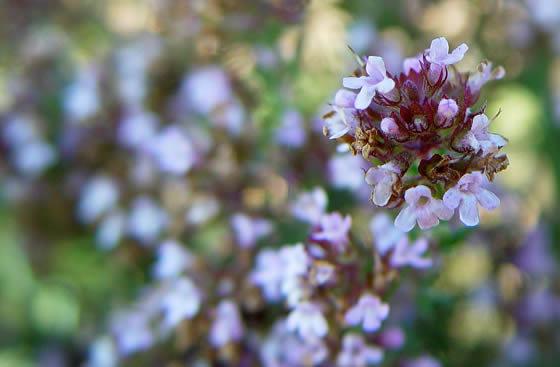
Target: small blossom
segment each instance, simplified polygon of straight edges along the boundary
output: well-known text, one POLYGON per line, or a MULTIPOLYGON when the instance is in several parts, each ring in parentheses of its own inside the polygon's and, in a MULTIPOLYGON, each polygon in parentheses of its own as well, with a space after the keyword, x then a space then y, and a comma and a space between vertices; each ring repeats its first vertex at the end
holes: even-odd
POLYGON ((355 326, 361 324, 364 331, 369 332, 373 332, 379 329, 382 321, 386 319, 389 313, 389 305, 381 302, 381 300, 376 296, 366 293, 361 296, 357 304, 348 310, 345 315, 345 320, 348 325, 355 326))
POLYGON ((189 223, 199 225, 205 223, 216 216, 219 212, 220 208, 220 204, 214 197, 210 197, 201 195, 193 199, 189 208, 185 214, 185 220, 189 223))
POLYGON ((178 242, 173 240, 167 240, 160 245, 157 250, 157 261, 153 267, 153 273, 156 278, 161 279, 165 279, 174 278, 180 275, 183 271, 191 266, 194 262, 194 258, 192 254, 178 242))
POLYGON ((310 302, 302 302, 296 306, 296 308, 289 314, 286 322, 286 326, 289 331, 296 331, 302 339, 306 340, 314 338, 321 338, 327 335, 328 329, 328 324, 318 307, 310 302))
POLYGON ((370 230, 373 235, 376 248, 380 255, 384 255, 403 237, 404 233, 395 226, 392 219, 385 213, 379 213, 370 221, 370 230))
POLYGON ((366 186, 364 184, 364 175, 362 169, 364 165, 363 161, 358 157, 356 157, 351 154, 344 154, 342 155, 337 155, 331 158, 328 163, 329 178, 333 185, 338 188, 343 188, 352 190, 356 190, 366 186))
POLYGON ((239 213, 232 216, 231 223, 235 234, 236 240, 240 247, 245 248, 253 247, 260 238, 269 234, 272 229, 271 223, 266 220, 258 218, 254 219, 239 213))
POLYGON ((170 284, 168 293, 163 296, 161 306, 165 314, 164 319, 164 328, 175 328, 183 319, 189 319, 195 316, 199 312, 201 302, 200 295, 198 290, 189 278, 183 277, 177 279, 170 284))
POLYGON ((440 103, 439 103, 436 116, 437 122, 439 126, 447 126, 449 122, 450 122, 454 119, 458 112, 458 106, 454 99, 441 99, 440 103))
POLYGON ((421 230, 433 227, 439 224, 439 219, 448 220, 453 216, 453 211, 444 205, 441 200, 432 198, 431 192, 429 188, 423 185, 419 185, 408 189, 405 193, 405 200, 407 205, 398 215, 395 220, 395 226, 405 232, 412 230, 417 222, 421 230))
POLYGON ((114 180, 108 176, 100 175, 89 180, 81 192, 80 198, 77 209, 77 215, 80 220, 85 223, 90 223, 94 221, 114 206, 118 200, 119 194, 118 188, 114 180))
POLYGON ((477 203, 487 210, 494 210, 499 206, 500 202, 499 198, 491 192, 481 187, 483 180, 483 175, 479 172, 473 172, 462 177, 455 186, 449 189, 443 196, 443 202, 448 208, 453 210, 459 207, 460 220, 467 226, 476 226, 479 222, 477 203))
POLYGON ((310 264, 310 260, 303 246, 302 243, 290 246, 284 246, 279 250, 279 254, 284 264, 284 270, 286 275, 293 276, 305 275, 310 264))
POLYGON ((152 155, 162 171, 178 175, 182 175, 189 171, 196 159, 194 149, 184 130, 177 126, 168 126, 148 142, 148 150, 152 155))
POLYGON ((12 158, 13 160, 13 164, 20 173, 31 178, 35 178, 44 172, 49 167, 55 163, 57 156, 56 151, 52 145, 44 141, 37 139, 19 146, 14 149, 12 158))
POLYGON ((382 58, 377 56, 370 56, 367 61, 366 68, 367 76, 353 77, 348 77, 343 79, 343 86, 350 89, 361 89, 355 100, 354 107, 361 110, 368 108, 376 92, 381 93, 388 93, 394 88, 395 84, 393 80, 387 76, 385 64, 382 58))
POLYGON ((409 265, 415 268, 419 268, 420 269, 432 266, 432 260, 427 258, 422 257, 428 247, 428 243, 426 239, 422 238, 416 240, 413 244, 409 244, 408 236, 403 236, 396 245, 390 261, 392 267, 403 267, 409 265))
POLYGON ((468 51, 468 46, 464 43, 460 45, 454 50, 449 55, 449 46, 448 42, 445 37, 440 37, 433 40, 426 56, 427 61, 431 63, 443 66, 455 64, 463 59, 464 55, 468 51))
POLYGON ((357 95, 354 93, 345 89, 339 89, 335 95, 334 101, 334 105, 341 108, 348 108, 352 109, 354 108, 355 102, 357 95))
POLYGON ((240 341, 244 334, 244 329, 239 311, 237 306, 232 300, 222 300, 216 310, 216 317, 210 331, 210 336, 209 336, 211 344, 215 347, 222 347, 229 343, 240 341))
POLYGON ((208 66, 194 71, 186 77, 181 88, 181 94, 187 100, 189 105, 197 112, 203 114, 208 114, 217 107, 226 103, 231 99, 232 92, 230 82, 224 71, 219 66, 208 66))
POLYGON ((467 83, 467 88, 471 94, 478 94, 483 85, 492 80, 498 79, 502 79, 505 75, 505 71, 503 67, 498 67, 492 70, 492 63, 487 61, 483 61, 478 67, 476 72, 469 76, 467 83))
POLYGON ((98 111, 101 104, 98 91, 98 80, 97 73, 93 68, 82 70, 78 75, 75 81, 66 87, 64 91, 64 98, 63 102, 65 112, 71 121, 75 121, 79 122, 87 119, 94 115, 98 111))
POLYGON ((299 195, 295 203, 291 206, 291 210, 294 217, 301 220, 306 221, 312 224, 318 224, 326 209, 328 201, 328 198, 325 191, 319 187, 315 187, 312 191, 303 193, 299 195))
POLYGON ((375 167, 371 167, 367 172, 365 176, 365 180, 369 185, 374 186, 372 199, 375 204, 379 206, 385 206, 389 201, 393 193, 393 187, 399 180, 400 169, 394 162, 390 162, 383 165, 375 167))
POLYGON ((156 340, 154 333, 150 330, 149 321, 149 315, 141 309, 130 313, 120 313, 116 315, 111 324, 111 327, 116 339, 116 343, 120 353, 124 355, 128 355, 138 351, 147 349, 153 345, 156 340))
POLYGON ((387 349, 397 349, 401 348, 404 344, 405 340, 405 336, 403 330, 398 327, 390 327, 383 330, 379 336, 379 344, 383 347, 387 349))
POLYGON ((507 144, 507 141, 501 136, 497 134, 488 133, 488 128, 490 121, 486 115, 481 114, 474 117, 471 129, 465 136, 464 139, 473 148, 475 152, 482 150, 484 156, 496 151, 507 144))
POLYGON ((144 145, 155 135, 158 123, 157 117, 149 112, 141 111, 131 111, 119 123, 117 134, 119 142, 128 148, 138 148, 144 145))
POLYGON ((364 367, 377 364, 381 362, 383 358, 383 350, 377 347, 369 346, 365 343, 363 336, 353 333, 347 333, 342 340, 342 350, 338 356, 337 361, 337 367, 364 367))
POLYGON ((352 218, 348 215, 344 217, 339 213, 335 212, 334 213, 326 214, 321 217, 319 224, 320 226, 318 231, 312 234, 312 239, 318 241, 326 241, 333 245, 337 250, 342 252, 348 244, 348 233, 351 227, 352 218))

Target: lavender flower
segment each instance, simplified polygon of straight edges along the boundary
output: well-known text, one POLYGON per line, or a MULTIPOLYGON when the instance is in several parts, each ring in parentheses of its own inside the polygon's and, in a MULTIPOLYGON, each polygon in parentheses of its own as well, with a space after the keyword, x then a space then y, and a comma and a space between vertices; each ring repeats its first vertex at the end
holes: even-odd
POLYGON ((388 93, 394 88, 395 83, 392 79, 388 77, 383 59, 380 57, 374 56, 370 56, 367 61, 365 68, 366 68, 367 76, 355 77, 348 77, 343 79, 343 86, 350 89, 360 89, 355 101, 354 108, 362 110, 368 108, 373 98, 376 93, 388 93))
POLYGON ((479 172, 472 172, 474 173, 464 175, 455 186, 449 189, 443 196, 443 203, 450 209, 455 210, 458 206, 461 221, 468 226, 474 226, 478 224, 479 220, 477 202, 487 210, 494 210, 499 206, 500 202, 499 198, 491 192, 481 187, 483 180, 483 175, 479 172))
POLYGON ((447 220, 452 217, 453 211, 444 205, 442 201, 432 197, 430 189, 424 185, 420 185, 409 189, 405 192, 405 200, 408 205, 399 213, 395 220, 395 226, 401 230, 407 232, 413 229, 417 220, 420 229, 426 229, 435 226, 439 223, 439 219, 447 220))
POLYGON ((99 246, 102 250, 108 250, 112 249, 117 245, 121 238, 124 232, 126 223, 125 215, 120 211, 115 211, 110 213, 103 219, 98 228, 96 234, 96 241, 99 246))
POLYGON ((112 208, 117 202, 119 195, 118 187, 113 179, 104 175, 99 175, 89 180, 81 192, 80 198, 77 209, 77 215, 80 220, 85 223, 90 223, 96 220, 103 214, 112 208))
POLYGON ((200 114, 207 114, 219 106, 227 103, 231 98, 231 87, 229 79, 223 70, 217 66, 208 66, 194 71, 186 77, 181 88, 181 95, 185 97, 191 107, 200 114))
POLYGON ((148 197, 143 196, 138 198, 133 202, 131 211, 128 217, 127 226, 129 233, 143 244, 148 245, 152 244, 158 237, 167 224, 168 219, 167 214, 148 197))
POLYGON ((385 206, 389 201, 393 193, 393 186, 400 182, 400 178, 399 177, 401 170, 399 166, 393 162, 388 162, 386 164, 368 169, 365 178, 366 183, 374 187, 372 195, 372 201, 379 206, 385 206))
POLYGON ((162 131, 148 142, 148 149, 155 159, 162 171, 178 175, 182 175, 189 171, 196 159, 195 152, 193 147, 184 130, 177 126, 169 126, 162 131))
POLYGON ((390 260, 391 266, 396 267, 403 267, 409 265, 415 268, 419 268, 420 269, 432 266, 432 260, 427 258, 422 257, 428 248, 428 243, 426 239, 422 238, 416 240, 413 244, 409 244, 408 236, 403 236, 400 241, 396 245, 390 260))
POLYGON ((386 319, 389 313, 389 305, 381 302, 381 301, 378 297, 368 293, 364 293, 360 298, 357 304, 348 310, 345 315, 345 320, 348 325, 355 326, 361 324, 364 331, 369 332, 373 332, 379 329, 382 321, 386 319))
POLYGON ((316 241, 325 241, 329 243, 340 252, 343 252, 346 248, 349 242, 348 235, 352 221, 349 215, 342 217, 341 213, 333 212, 335 213, 326 214, 321 217, 319 224, 320 226, 317 232, 312 233, 312 239, 316 241))
POLYGON ((275 139, 279 144, 292 148, 298 148, 304 144, 306 137, 306 132, 304 128, 304 123, 303 118, 297 110, 293 109, 287 109, 284 113, 281 119, 280 124, 276 130, 275 139))
POLYGON ((291 210, 294 217, 301 220, 306 221, 312 224, 318 224, 326 209, 328 201, 327 195, 323 189, 319 187, 315 187, 312 191, 303 193, 299 195, 295 203, 291 206, 291 210))
POLYGON ((298 304, 294 310, 289 315, 286 321, 286 326, 289 331, 296 331, 302 339, 307 340, 315 338, 321 338, 327 335, 328 329, 328 324, 320 310, 315 304, 308 302, 303 302, 298 304))
POLYGON ((466 141, 475 152, 481 150, 484 156, 495 152, 499 149, 507 144, 507 142, 504 138, 497 134, 492 134, 488 132, 488 128, 490 121, 487 116, 483 114, 480 114, 474 117, 471 129, 464 137, 463 140, 466 141))
POLYGON ((373 235, 376 248, 380 255, 384 255, 403 237, 404 233, 395 226, 392 219, 385 213, 380 213, 373 217, 370 223, 370 230, 373 235))
POLYGON ((278 301, 282 296, 282 284, 286 278, 284 271, 284 262, 278 252, 270 249, 264 249, 259 252, 256 259, 256 267, 250 275, 251 283, 261 287, 265 298, 269 301, 278 301))
POLYGON ((463 59, 464 55, 468 50, 468 46, 464 43, 460 45, 454 50, 449 55, 449 42, 443 37, 441 37, 433 40, 426 56, 427 61, 431 63, 443 66, 455 64, 463 59))
POLYGON ((438 126, 442 127, 447 126, 452 126, 452 121, 458 113, 459 108, 455 100, 451 99, 441 99, 438 106, 436 117, 437 122, 438 126))
POLYGON ((149 142, 149 140, 153 138, 156 133, 158 122, 157 117, 151 113, 144 111, 133 110, 126 114, 119 124, 117 133, 118 139, 124 146, 132 148, 140 148, 149 142))
POLYGON ((364 367, 371 365, 379 364, 383 358, 383 352, 379 347, 368 346, 361 335, 353 333, 347 333, 342 340, 342 350, 337 358, 337 367, 364 367))
POLYGON ((226 344, 240 341, 244 334, 244 329, 240 314, 237 305, 231 300, 226 299, 221 301, 216 310, 216 316, 211 328, 209 338, 211 344, 215 347, 219 348, 225 346, 226 344))
POLYGON ((231 223, 235 234, 236 240, 240 247, 245 248, 253 247, 259 239, 267 235, 272 231, 272 227, 269 221, 259 218, 254 219, 242 214, 238 213, 232 216, 231 223))
POLYGON ((189 319, 195 316, 199 311, 201 303, 201 298, 198 290, 189 278, 185 277, 181 277, 169 284, 169 288, 166 294, 163 296, 161 306, 165 314, 164 323, 164 328, 171 329, 175 327, 184 319, 189 319))
POLYGON ((157 261, 153 267, 153 273, 156 278, 161 279, 165 279, 174 278, 180 275, 185 270, 192 266, 194 259, 193 255, 177 241, 171 240, 166 240, 157 248, 157 261))

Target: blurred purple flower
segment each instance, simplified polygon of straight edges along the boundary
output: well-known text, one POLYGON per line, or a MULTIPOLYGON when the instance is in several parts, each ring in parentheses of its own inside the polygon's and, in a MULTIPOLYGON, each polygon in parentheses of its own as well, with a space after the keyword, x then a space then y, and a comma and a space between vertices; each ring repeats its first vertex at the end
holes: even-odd
POLYGON ((224 346, 229 343, 240 341, 244 334, 244 329, 240 314, 237 306, 232 300, 222 300, 217 307, 215 320, 211 327, 209 338, 211 344, 215 347, 219 348, 224 346))
POLYGON ((323 188, 319 187, 315 187, 312 191, 300 194, 294 204, 291 206, 291 210, 294 217, 301 220, 306 221, 312 224, 318 224, 326 209, 328 202, 328 198, 323 188))
POLYGON ((318 241, 324 241, 328 242, 336 249, 340 252, 343 252, 346 248, 349 242, 348 233, 351 227, 352 219, 348 214, 344 218, 339 212, 334 212, 329 214, 324 214, 319 221, 319 226, 315 232, 311 236, 312 239, 318 241))
POLYGON ((275 139, 278 143, 287 147, 297 148, 303 145, 306 139, 306 134, 303 117, 301 115, 296 109, 287 109, 284 113, 281 119, 280 124, 276 129, 275 135, 275 139))
POLYGON ((328 331, 328 324, 320 310, 315 304, 308 302, 303 302, 298 304, 292 312, 288 316, 286 322, 286 328, 290 331, 297 332, 300 337, 305 340, 316 338, 321 338, 327 335, 328 331))
POLYGON ((77 208, 77 215, 80 221, 86 223, 90 223, 96 220, 102 215, 114 207, 118 200, 119 196, 119 192, 116 181, 107 175, 99 175, 92 178, 86 183, 80 194, 80 197, 77 208))
POLYGON ((127 228, 130 234, 136 239, 145 245, 153 244, 157 239, 167 224, 168 217, 165 211, 158 206, 156 204, 151 198, 142 195, 134 200, 127 222, 127 228))
POLYGON ((364 331, 369 332, 373 332, 379 329, 382 321, 386 319, 389 313, 389 305, 381 302, 382 301, 378 297, 368 293, 364 293, 360 298, 357 304, 348 310, 345 315, 345 320, 348 325, 355 326, 361 324, 364 331))
POLYGON ((354 333, 348 333, 343 337, 342 344, 342 349, 337 358, 337 367, 365 367, 372 365, 379 364, 383 359, 383 350, 377 347, 367 345, 362 335, 354 333))
POLYGON ((166 240, 157 248, 157 261, 154 265, 152 270, 155 278, 162 279, 166 279, 178 277, 185 270, 192 266, 195 260, 193 256, 183 245, 176 241, 172 240, 166 240))
POLYGON ((162 171, 178 175, 182 175, 189 171, 196 159, 196 154, 190 140, 183 129, 178 126, 173 125, 167 127, 154 137, 147 143, 149 151, 155 159, 162 171))
POLYGON ((219 66, 206 66, 206 67, 195 70, 188 75, 183 83, 180 93, 193 109, 197 112, 203 114, 208 114, 217 107, 230 101, 232 92, 230 82, 224 71, 219 66))
POLYGON ((150 139, 154 137, 158 124, 157 116, 151 113, 144 111, 139 111, 135 110, 127 113, 119 123, 117 134, 119 142, 125 146, 131 148, 139 148, 148 143, 150 139))
POLYGON ((172 281, 168 286, 167 292, 163 296, 161 303, 161 307, 165 314, 163 323, 165 329, 171 329, 176 327, 182 320, 194 317, 199 311, 201 303, 201 297, 199 291, 190 279, 186 277, 182 277, 172 281))
POLYGON ((441 367, 441 363, 431 357, 426 355, 427 356, 423 356, 413 359, 408 360, 402 365, 405 367, 441 367))
POLYGON ((106 251, 113 249, 117 245, 121 238, 123 234, 125 229, 125 225, 126 221, 125 216, 121 211, 113 211, 106 216, 102 221, 99 226, 96 233, 96 241, 99 248, 106 251))
POLYGON ((383 257, 390 249, 394 247, 397 242, 403 237, 404 233, 395 226, 392 220, 387 213, 382 212, 373 217, 370 223, 370 230, 373 235, 376 248, 383 257))
POLYGON ((237 244, 242 248, 249 248, 254 246, 259 239, 269 234, 272 230, 271 222, 260 218, 252 218, 240 213, 232 215, 231 223, 236 239, 237 244))
POLYGON ((399 267, 403 267, 408 265, 420 269, 430 267, 432 264, 432 259, 424 258, 423 256, 428 247, 428 243, 426 239, 422 238, 416 240, 413 244, 409 244, 408 236, 404 235, 397 243, 390 259, 391 266, 398 268, 399 267))

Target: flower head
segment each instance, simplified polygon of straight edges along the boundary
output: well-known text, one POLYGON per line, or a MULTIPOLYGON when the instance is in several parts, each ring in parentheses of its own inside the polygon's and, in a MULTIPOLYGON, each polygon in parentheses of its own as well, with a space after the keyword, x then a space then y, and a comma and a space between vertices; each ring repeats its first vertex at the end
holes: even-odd
POLYGON ((436 226, 439 222, 439 219, 447 220, 451 218, 453 214, 452 210, 445 206, 441 200, 433 198, 430 189, 424 185, 420 185, 409 189, 405 192, 405 200, 407 205, 398 215, 395 220, 395 226, 405 232, 412 230, 417 222, 421 230, 436 226))
POLYGON ((345 315, 345 320, 347 324, 353 326, 361 324, 364 331, 369 332, 373 332, 379 329, 382 321, 386 319, 389 313, 389 305, 382 302, 378 297, 368 293, 361 296, 357 304, 348 310, 345 315))
POLYGON ((481 187, 484 177, 479 171, 464 175, 457 184, 448 190, 443 197, 443 202, 448 208, 453 210, 459 207, 460 220, 467 226, 474 226, 478 224, 479 220, 477 202, 486 210, 494 210, 499 206, 500 202, 499 198, 491 192, 481 187))
POLYGON ((394 88, 395 82, 390 78, 387 75, 385 64, 381 57, 374 56, 370 56, 367 61, 366 66, 367 75, 358 77, 348 77, 343 79, 343 86, 350 89, 360 89, 355 101, 354 107, 361 110, 366 109, 370 104, 373 98, 376 93, 388 93, 394 88))

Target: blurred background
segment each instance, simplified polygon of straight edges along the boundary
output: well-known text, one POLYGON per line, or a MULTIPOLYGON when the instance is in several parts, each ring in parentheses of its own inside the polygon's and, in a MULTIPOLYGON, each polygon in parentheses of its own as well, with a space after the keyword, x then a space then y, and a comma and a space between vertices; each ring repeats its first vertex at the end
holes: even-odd
MULTIPOLYGON (((368 204, 359 163, 336 151, 336 146, 321 135, 321 117, 344 77, 353 71, 356 63, 347 45, 361 55, 382 55, 390 73, 399 73, 403 58, 419 54, 434 37, 445 36, 453 48, 465 41, 470 49, 458 69, 471 71, 485 58, 506 69, 506 77, 485 87, 481 100, 489 117, 502 110, 489 129, 510 139, 506 151, 512 164, 492 183, 503 204, 496 212, 485 213, 477 229, 435 230, 433 236, 440 239, 441 268, 409 285, 419 290, 402 296, 395 309, 407 338, 401 355, 431 354, 445 366, 557 366, 560 359, 560 281, 558 264, 560 231, 557 200, 560 189, 560 0, 419 0, 397 1, 371 0, 94 0, 0 0, 0 366, 74 366, 91 364, 92 347, 112 325, 114 311, 131 303, 150 281, 155 242, 169 236, 180 237, 200 254, 232 255, 230 215, 240 211, 272 220, 276 231, 268 240, 276 245, 304 240, 306 231, 288 220, 287 208, 296 193, 318 185, 327 188, 330 209, 353 214, 353 225, 364 233, 375 209, 368 204), (146 151, 144 143, 155 136, 157 141, 146 151)), ((178 340, 123 361, 123 365, 189 365, 178 340)), ((397 356, 381 365, 399 365, 397 356)))

